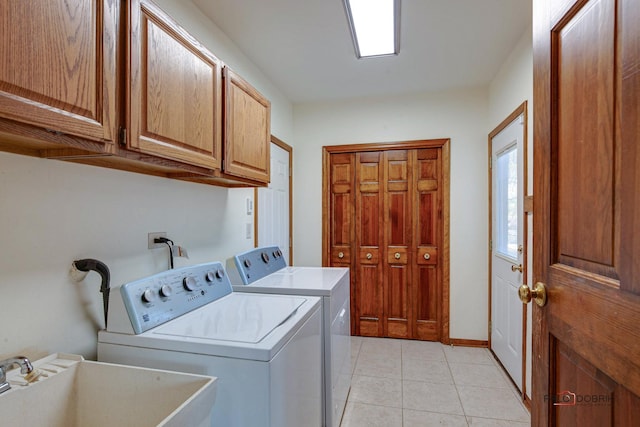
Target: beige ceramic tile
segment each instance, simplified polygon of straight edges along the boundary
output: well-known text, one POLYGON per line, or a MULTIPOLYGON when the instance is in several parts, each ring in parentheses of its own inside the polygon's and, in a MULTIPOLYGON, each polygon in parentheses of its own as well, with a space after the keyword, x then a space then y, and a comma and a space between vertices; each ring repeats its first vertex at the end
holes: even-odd
POLYGON ((376 405, 388 406, 402 408, 402 381, 399 379, 395 379, 353 375, 349 397, 349 401, 354 402, 376 405))
POLYGON ((341 427, 402 427, 402 409, 382 406, 378 406, 359 403, 348 403, 342 420, 341 427))
POLYGON ((450 384, 441 384, 404 380, 403 383, 403 408, 410 409, 451 414, 460 415, 464 415, 460 401, 454 385, 450 384))
POLYGON ((432 361, 417 359, 404 359, 402 366, 402 378, 406 380, 425 381, 425 382, 451 384, 454 383, 449 369, 449 365, 445 362, 439 361, 432 361))
POLYGON ((458 427, 467 427, 467 422, 465 417, 460 415, 454 415, 404 409, 403 412, 403 427, 430 427, 435 426, 458 427))
POLYGON ((503 375, 502 369, 492 365, 465 363, 450 363, 449 365, 453 379, 456 385, 467 385, 483 387, 504 388, 512 388, 510 381, 509 384, 503 375))
POLYGON ((498 418, 511 421, 529 421, 529 413, 515 396, 511 390, 507 389, 478 387, 470 386, 458 386, 457 388, 464 411, 467 416, 489 418, 498 418))
POLYGON ((360 375, 380 377, 402 379, 402 368, 401 358, 373 353, 367 353, 363 349, 358 357, 354 373, 356 375, 360 375))
POLYGON ((521 422, 492 419, 473 417, 468 417, 467 419, 469 427, 530 427, 530 422, 521 422))
POLYGON ((360 349, 360 354, 376 354, 381 356, 385 356, 397 358, 401 358, 401 342, 400 340, 385 338, 377 338, 363 337, 360 349))
POLYGON ((457 346, 444 346, 444 350, 446 358, 449 363, 473 363, 494 365, 493 358, 488 349, 484 348, 465 347, 457 346))
POLYGON ((445 358, 442 344, 435 342, 413 341, 402 341, 401 345, 402 351, 402 359, 415 359, 435 361, 445 361, 445 358))

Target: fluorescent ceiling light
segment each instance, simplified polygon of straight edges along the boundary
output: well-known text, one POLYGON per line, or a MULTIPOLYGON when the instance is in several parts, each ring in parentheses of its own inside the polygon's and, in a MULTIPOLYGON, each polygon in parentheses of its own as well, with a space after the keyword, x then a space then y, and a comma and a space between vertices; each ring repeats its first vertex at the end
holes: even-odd
POLYGON ((399 54, 399 31, 400 9, 400 0, 343 0, 348 18, 357 58, 399 54))

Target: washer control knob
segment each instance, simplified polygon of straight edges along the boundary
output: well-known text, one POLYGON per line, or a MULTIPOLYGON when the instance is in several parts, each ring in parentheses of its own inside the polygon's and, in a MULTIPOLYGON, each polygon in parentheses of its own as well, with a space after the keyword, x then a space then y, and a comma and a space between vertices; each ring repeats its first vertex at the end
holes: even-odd
POLYGON ((212 282, 215 280, 216 276, 216 274, 212 271, 210 271, 206 273, 205 278, 207 282, 212 282))
POLYGON ((277 259, 279 257, 278 252, 279 251, 273 251, 272 254, 275 259, 277 259))
POLYGON ((168 285, 162 285, 159 291, 160 296, 164 297, 168 297, 170 296, 172 292, 172 288, 168 285))
POLYGON ((145 303, 149 303, 153 301, 153 291, 150 289, 148 288, 144 290, 141 296, 141 300, 145 303))
POLYGON ((191 277, 185 277, 183 280, 183 287, 188 291, 193 291, 196 287, 197 282, 196 282, 195 278, 191 277))
POLYGON ((270 259, 268 254, 265 252, 264 251, 261 255, 261 257, 264 263, 268 263, 270 259))
POLYGON ((246 268, 250 268, 251 267, 251 263, 249 259, 245 259, 244 262, 244 264, 246 268))
POLYGON ((225 273, 223 269, 217 269, 215 273, 215 277, 218 279, 222 279, 224 277, 225 273))

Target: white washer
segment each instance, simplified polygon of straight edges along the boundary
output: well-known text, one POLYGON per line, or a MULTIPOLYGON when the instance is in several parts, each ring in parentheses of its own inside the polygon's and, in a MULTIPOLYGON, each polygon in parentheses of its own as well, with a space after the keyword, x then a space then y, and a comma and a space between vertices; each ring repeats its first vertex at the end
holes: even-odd
POLYGON ((216 401, 212 409, 212 425, 231 427, 320 426, 322 422, 321 333, 321 298, 239 293, 233 293, 228 279, 220 263, 208 263, 169 271, 123 285, 120 292, 121 298, 113 298, 108 331, 98 332, 98 361, 109 362, 209 375, 218 377, 216 401))
POLYGON ((324 410, 323 425, 327 427, 339 427, 350 388, 352 374, 351 365, 350 320, 350 277, 348 268, 309 267, 287 267, 285 259, 277 246, 252 249, 227 260, 227 270, 235 292, 313 296, 322 297, 323 373, 323 404, 324 410))

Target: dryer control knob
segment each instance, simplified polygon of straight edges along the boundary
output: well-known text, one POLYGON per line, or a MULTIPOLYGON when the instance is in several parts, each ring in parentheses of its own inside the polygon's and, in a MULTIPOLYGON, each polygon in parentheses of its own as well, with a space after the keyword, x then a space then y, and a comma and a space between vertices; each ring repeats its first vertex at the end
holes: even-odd
POLYGON ((245 259, 244 262, 244 264, 246 268, 250 268, 251 267, 251 263, 249 259, 245 259))
POLYGON ((183 287, 188 291, 193 291, 196 287, 197 282, 196 282, 195 278, 191 277, 185 277, 183 280, 183 287))
POLYGON ((153 301, 153 291, 150 289, 148 288, 144 290, 141 296, 141 300, 145 303, 149 303, 153 301))
POLYGON ((261 257, 264 263, 268 263, 270 259, 268 254, 265 252, 264 251, 261 255, 261 257))
POLYGON ((218 269, 215 274, 215 277, 219 279, 221 279, 223 278, 225 274, 223 269, 218 269))
POLYGON ((212 271, 210 271, 206 273, 205 278, 207 282, 212 282, 215 280, 216 276, 216 274, 212 271))
POLYGON ((162 285, 159 291, 160 296, 164 297, 168 297, 170 296, 172 292, 172 288, 168 285, 162 285))

